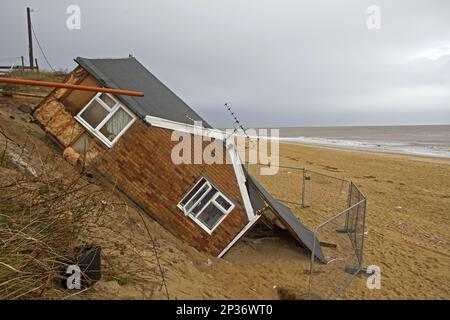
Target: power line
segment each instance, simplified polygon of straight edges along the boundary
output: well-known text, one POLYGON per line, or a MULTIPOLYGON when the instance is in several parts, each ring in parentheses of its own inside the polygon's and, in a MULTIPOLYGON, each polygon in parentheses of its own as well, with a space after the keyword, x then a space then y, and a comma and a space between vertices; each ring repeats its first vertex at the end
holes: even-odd
POLYGON ((37 37, 36 33, 34 29, 33 24, 31 24, 31 27, 33 34, 34 37, 43 56, 46 62, 50 68, 53 72, 57 72, 56 71, 50 63, 37 37))

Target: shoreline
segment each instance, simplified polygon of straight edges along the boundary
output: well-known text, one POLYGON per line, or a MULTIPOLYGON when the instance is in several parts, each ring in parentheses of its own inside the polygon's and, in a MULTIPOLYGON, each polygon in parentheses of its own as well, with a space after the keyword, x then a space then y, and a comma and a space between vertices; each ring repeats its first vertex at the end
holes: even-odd
MULTIPOLYGON (((280 141, 280 166, 284 166, 304 168, 353 181, 368 199, 364 248, 364 265, 375 265, 380 267, 382 277, 381 290, 369 290, 366 286, 366 277, 356 277, 344 295, 343 299, 448 299, 450 292, 446 284, 450 282, 450 275, 448 271, 450 267, 450 231, 448 227, 450 207, 450 159, 392 153, 364 151, 280 141), (421 279, 420 286, 416 285, 418 279, 421 279)), ((260 176, 261 182, 274 197, 290 200, 299 198, 299 177, 282 170, 273 176, 260 176)), ((334 210, 325 191, 333 192, 332 189, 316 189, 322 196, 312 195, 309 201, 311 206, 325 212, 334 210)), ((303 213, 299 212, 299 218, 309 221, 303 213)), ((291 273, 300 267, 292 266, 291 273)))
POLYGON ((405 152, 399 152, 384 150, 372 150, 339 146, 333 146, 309 143, 291 141, 281 140, 278 142, 282 145, 296 145, 305 147, 318 148, 322 149, 339 151, 360 153, 369 154, 374 154, 382 156, 384 155, 389 156, 400 157, 404 157, 410 159, 414 159, 428 162, 450 164, 450 157, 437 156, 417 154, 405 152))

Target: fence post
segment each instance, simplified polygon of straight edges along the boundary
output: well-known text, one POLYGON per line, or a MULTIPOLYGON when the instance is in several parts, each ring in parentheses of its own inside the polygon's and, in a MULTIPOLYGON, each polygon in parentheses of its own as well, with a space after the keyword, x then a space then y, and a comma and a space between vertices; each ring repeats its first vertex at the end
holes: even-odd
POLYGON ((367 199, 364 195, 364 207, 363 221, 362 236, 362 240, 360 252, 360 257, 359 262, 360 260, 360 266, 358 267, 362 268, 363 262, 364 249, 365 231, 366 216, 367 210, 367 199))
MULTIPOLYGON (((341 233, 347 233, 349 229, 349 217, 351 213, 351 210, 347 212, 345 218, 345 224, 343 227, 336 229, 336 232, 341 233)), ((351 201, 353 189, 352 187, 353 183, 354 182, 350 181, 348 190, 347 201, 347 208, 351 207, 352 205, 352 201, 351 201)))
MULTIPOLYGON (((316 241, 313 241, 313 247, 311 253, 310 268, 310 272, 308 286, 308 300, 312 300, 312 293, 313 287, 312 289, 313 283, 314 269, 315 255, 315 251, 316 241)), ((316 240, 318 228, 315 228, 313 232, 313 236, 316 240)))
MULTIPOLYGON (((347 207, 350 207, 352 204, 352 199, 353 187, 353 183, 354 182, 350 181, 348 191, 348 196, 347 207)), ((348 212, 346 216, 345 226, 345 230, 346 228, 348 231, 349 223, 349 218, 350 212, 348 212)))
POLYGON ((307 206, 305 204, 305 189, 306 185, 305 180, 305 174, 306 169, 304 167, 302 170, 303 174, 302 183, 302 187, 301 204, 301 208, 306 208, 307 206))

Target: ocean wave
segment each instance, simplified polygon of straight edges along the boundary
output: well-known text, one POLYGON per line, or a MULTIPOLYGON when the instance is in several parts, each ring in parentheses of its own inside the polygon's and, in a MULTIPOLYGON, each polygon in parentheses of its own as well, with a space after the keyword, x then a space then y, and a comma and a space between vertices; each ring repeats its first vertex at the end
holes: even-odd
POLYGON ((438 146, 432 146, 416 145, 412 143, 399 142, 373 141, 361 141, 357 140, 341 139, 317 137, 308 137, 301 136, 297 137, 279 137, 280 141, 301 143, 314 145, 318 145, 348 149, 362 150, 384 152, 389 152, 427 156, 450 158, 450 150, 448 147, 438 146))

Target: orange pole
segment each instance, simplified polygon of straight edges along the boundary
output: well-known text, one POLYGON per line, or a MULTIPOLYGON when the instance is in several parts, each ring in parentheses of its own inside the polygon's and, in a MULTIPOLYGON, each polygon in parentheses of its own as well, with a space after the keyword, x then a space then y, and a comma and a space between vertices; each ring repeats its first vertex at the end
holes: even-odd
POLYGON ((13 78, 0 77, 0 83, 9 83, 13 84, 26 85, 48 87, 63 88, 77 90, 98 92, 102 92, 121 95, 138 96, 144 96, 144 92, 133 91, 118 89, 99 87, 88 86, 63 83, 43 81, 29 80, 13 78))

